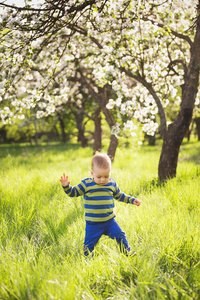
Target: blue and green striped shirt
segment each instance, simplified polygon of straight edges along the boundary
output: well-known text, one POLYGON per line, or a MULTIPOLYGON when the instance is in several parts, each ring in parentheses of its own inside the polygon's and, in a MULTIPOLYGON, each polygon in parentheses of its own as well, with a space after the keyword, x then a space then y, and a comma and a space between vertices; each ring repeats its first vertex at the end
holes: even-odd
POLYGON ((84 201, 85 217, 85 221, 96 222, 104 222, 111 219, 115 217, 114 206, 114 199, 119 200, 117 201, 133 204, 135 198, 125 194, 125 193, 121 192, 116 181, 110 178, 108 183, 104 185, 99 185, 91 178, 87 178, 82 180, 80 184, 72 187, 70 185, 63 188, 66 194, 70 197, 74 197, 83 196, 84 201))

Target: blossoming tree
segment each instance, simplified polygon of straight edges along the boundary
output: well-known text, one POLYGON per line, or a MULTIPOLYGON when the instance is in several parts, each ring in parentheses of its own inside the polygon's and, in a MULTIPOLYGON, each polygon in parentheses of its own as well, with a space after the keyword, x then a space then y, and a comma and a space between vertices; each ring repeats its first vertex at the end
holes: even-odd
MULTIPOLYGON (((141 107, 141 98, 146 104, 142 107, 145 108, 143 117, 147 118, 146 112, 155 114, 157 109, 160 117, 160 130, 163 140, 163 144, 159 164, 159 178, 162 180, 175 176, 176 172, 179 150, 183 139, 189 127, 191 120, 199 84, 200 52, 200 2, 194 5, 193 1, 165 1, 149 2, 141 1, 136 14, 135 7, 129 3, 129 7, 125 12, 126 16, 125 21, 121 23, 121 32, 120 41, 114 38, 112 43, 116 53, 118 67, 124 75, 137 81, 142 88, 138 91, 138 86, 132 91, 131 95, 133 103, 136 103, 136 98, 140 96, 139 107, 141 107), (173 122, 167 124, 167 118, 165 107, 168 104, 169 100, 178 102, 179 110, 177 115, 173 122), (141 97, 143 88, 145 93, 144 97, 141 97), (134 19, 137 14, 137 20, 134 19), (130 22, 132 16, 132 22, 130 22)), ((147 126, 151 125, 151 118, 148 119, 147 126)), ((119 14, 119 19, 123 19, 119 14)), ((138 109, 136 113, 138 116, 138 109)))
MULTIPOLYGON (((163 180, 176 175, 176 171, 180 146, 191 121, 193 111, 199 83, 200 32, 199 3, 196 8, 193 1, 164 0, 152 1, 139 0, 77 1, 43 1, 39 7, 27 6, 23 8, 9 7, 9 12, 3 15, 2 30, 2 70, 1 97, 3 105, 1 112, 2 119, 7 120, 17 113, 19 117, 23 117, 23 109, 38 105, 37 117, 43 117, 55 111, 55 107, 67 102, 80 88, 81 83, 85 85, 85 92, 91 95, 109 120, 109 126, 115 125, 109 112, 115 105, 122 115, 130 114, 144 125, 143 130, 149 134, 153 134, 159 127, 163 140, 163 145, 159 165, 159 178, 163 180), (166 108, 171 102, 178 107, 178 114, 171 123, 166 108), (75 83, 71 84, 70 78, 74 78, 78 71, 79 75, 75 83), (10 103, 15 106, 15 113, 11 108, 10 103), (157 114, 160 121, 155 122, 157 114)), ((130 120, 127 126, 132 127, 130 120)))

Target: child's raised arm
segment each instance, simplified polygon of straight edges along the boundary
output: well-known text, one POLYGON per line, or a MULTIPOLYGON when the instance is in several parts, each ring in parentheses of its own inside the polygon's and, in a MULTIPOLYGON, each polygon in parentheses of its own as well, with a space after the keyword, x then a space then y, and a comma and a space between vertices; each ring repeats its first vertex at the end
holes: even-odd
POLYGON ((63 187, 65 187, 69 185, 70 183, 68 179, 68 176, 65 175, 65 173, 63 173, 63 177, 62 175, 60 181, 63 187))

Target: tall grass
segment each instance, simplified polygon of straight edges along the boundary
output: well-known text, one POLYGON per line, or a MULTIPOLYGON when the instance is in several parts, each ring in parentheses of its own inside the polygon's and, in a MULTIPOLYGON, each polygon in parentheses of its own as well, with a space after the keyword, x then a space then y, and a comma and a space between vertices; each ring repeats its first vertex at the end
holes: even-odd
POLYGON ((113 164, 112 177, 118 181, 121 190, 142 200, 142 205, 138 207, 116 202, 117 221, 125 231, 129 242, 133 250, 137 252, 137 256, 133 258, 126 257, 120 253, 116 243, 107 237, 102 237, 96 248, 94 257, 83 258, 82 247, 84 236, 84 213, 82 199, 67 198, 62 189, 59 180, 62 173, 68 174, 72 185, 77 183, 83 178, 89 176, 92 148, 83 149, 76 145, 64 145, 58 144, 35 146, 0 146, 1 165, 0 170, 0 210, 1 214, 0 227, 0 299, 43 299, 166 299, 200 299, 200 203, 199 199, 200 191, 200 142, 183 143, 180 154, 177 177, 169 181, 164 185, 159 185, 157 179, 157 170, 160 151, 160 146, 150 147, 146 146, 125 148, 121 146, 117 151, 116 159, 113 164))

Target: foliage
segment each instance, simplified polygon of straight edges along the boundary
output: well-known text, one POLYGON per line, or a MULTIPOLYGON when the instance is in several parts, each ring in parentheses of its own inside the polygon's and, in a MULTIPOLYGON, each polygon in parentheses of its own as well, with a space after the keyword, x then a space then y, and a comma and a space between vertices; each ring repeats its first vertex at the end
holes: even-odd
POLYGON ((163 185, 158 185, 157 174, 157 163, 159 156, 159 146, 153 148, 148 146, 124 148, 119 148, 113 166, 112 176, 117 180, 120 186, 125 192, 136 196, 143 201, 139 208, 116 202, 117 220, 126 232, 129 241, 133 249, 137 251, 137 256, 133 258, 128 258, 122 255, 114 242, 103 236, 96 248, 95 257, 84 260, 82 253, 82 245, 84 237, 84 222, 82 198, 68 199, 62 190, 59 179, 64 170, 69 175, 71 183, 75 184, 88 175, 92 153, 92 148, 84 149, 75 144, 62 145, 58 144, 31 146, 20 145, 16 146, 0 146, 1 163, 2 167, 0 171, 1 212, 0 298, 6 299, 130 299, 198 299, 200 294, 200 271, 199 214, 200 210, 199 201, 199 189, 200 163, 199 143, 190 142, 181 146, 180 159, 177 177, 163 185))
POLYGON ((55 115, 53 116, 49 116, 45 118, 38 119, 33 116, 35 115, 26 114, 25 120, 20 120, 16 119, 12 124, 5 124, 1 126, 0 131, 0 143, 29 143, 48 142, 63 141, 62 136, 62 132, 60 124, 60 118, 62 118, 64 123, 66 124, 65 129, 66 140, 72 139, 75 134, 74 124, 72 118, 67 118, 67 114, 63 112, 62 116, 55 115))
MULTIPOLYGON (((61 104, 72 102, 80 106, 83 93, 90 95, 101 93, 100 87, 104 87, 108 83, 112 94, 107 107, 112 108, 115 104, 122 116, 128 114, 130 118, 135 118, 144 124, 143 130, 149 134, 154 134, 159 124, 163 131, 168 122, 174 121, 174 116, 170 119, 171 107, 175 113, 180 105, 181 99, 179 87, 184 84, 184 80, 190 58, 190 48, 193 42, 195 28, 193 24, 196 13, 194 4, 190 1, 184 2, 184 6, 178 1, 158 1, 157 3, 137 0, 119 0, 117 1, 106 1, 101 4, 96 1, 66 1, 54 1, 54 5, 45 1, 40 6, 35 8, 31 3, 25 8, 18 9, 14 6, 8 6, 8 13, 3 16, 3 28, 7 27, 12 30, 2 34, 2 65, 4 69, 2 75, 2 99, 4 104, 0 114, 5 123, 13 117, 24 118, 24 108, 37 107, 37 118, 45 116, 63 108, 61 104), (169 114, 166 107, 170 101, 169 114), (154 116, 159 113, 160 121, 154 116), (15 105, 15 113, 11 106, 15 105)), ((129 128, 134 131, 134 126, 129 128)))

